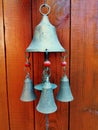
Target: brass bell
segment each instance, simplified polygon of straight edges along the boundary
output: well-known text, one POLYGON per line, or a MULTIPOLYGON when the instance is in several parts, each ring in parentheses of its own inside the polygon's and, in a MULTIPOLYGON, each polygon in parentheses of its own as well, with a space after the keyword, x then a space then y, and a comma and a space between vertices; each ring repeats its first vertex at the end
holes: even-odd
POLYGON ((20 96, 20 100, 24 102, 28 102, 32 101, 36 99, 36 97, 33 86, 32 80, 30 79, 29 74, 27 74, 24 82, 24 85, 21 97, 20 96))
POLYGON ((61 78, 60 85, 60 89, 57 95, 56 99, 62 102, 69 102, 73 100, 73 98, 70 88, 69 81, 66 75, 65 75, 61 78))
POLYGON ((49 20, 47 15, 43 15, 41 22, 36 26, 34 34, 33 39, 28 47, 27 47, 26 51, 29 52, 45 52, 47 50, 49 52, 65 52, 65 50, 61 45, 59 41, 57 36, 55 27, 51 24, 49 20))
POLYGON ((53 90, 49 81, 49 77, 47 77, 46 82, 44 82, 42 90, 40 99, 36 108, 38 112, 39 111, 40 113, 47 114, 52 113, 56 111, 57 109, 57 107, 55 103, 53 94, 53 90))

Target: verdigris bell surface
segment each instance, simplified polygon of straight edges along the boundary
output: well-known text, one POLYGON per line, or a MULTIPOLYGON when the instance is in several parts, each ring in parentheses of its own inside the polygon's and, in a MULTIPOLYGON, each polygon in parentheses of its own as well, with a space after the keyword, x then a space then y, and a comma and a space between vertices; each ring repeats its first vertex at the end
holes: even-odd
POLYGON ((20 100, 24 102, 28 102, 32 101, 36 99, 36 96, 34 90, 32 81, 29 76, 30 75, 26 75, 26 78, 24 82, 24 85, 21 97, 20 96, 20 100))
POLYGON ((40 99, 36 108, 38 112, 39 111, 41 113, 45 114, 49 114, 55 112, 57 110, 57 106, 56 106, 53 94, 53 90, 49 81, 49 78, 47 78, 47 80, 44 84, 42 90, 40 99))
MULTIPOLYGON (((45 83, 48 76, 47 74, 43 74, 42 78, 42 82, 41 83, 34 86, 35 89, 41 91, 42 91, 44 84, 45 83)), ((57 88, 57 85, 53 83, 50 83, 52 88, 53 89, 57 88)))
MULTIPOLYGON (((33 87, 37 90, 42 91, 44 84, 45 83, 41 83, 36 85, 33 87)), ((52 83, 50 83, 51 85, 52 90, 53 89, 57 88, 57 85, 52 83)))
MULTIPOLYGON (((46 76, 43 76, 42 81, 42 83, 36 85, 33 87, 37 90, 42 91, 46 78, 46 76)), ((52 89, 58 88, 57 87, 57 85, 53 83, 50 83, 52 89)))
POLYGON ((56 99, 62 102, 69 102, 73 100, 73 95, 72 95, 69 83, 69 80, 65 74, 61 79, 60 84, 60 88, 58 93, 56 99))
POLYGON ((50 22, 47 15, 43 15, 42 18, 41 22, 36 26, 34 34, 33 39, 30 44, 27 48, 26 51, 29 52, 46 52, 46 50, 49 52, 64 52, 65 50, 61 45, 59 41, 56 33, 56 29, 50 22))

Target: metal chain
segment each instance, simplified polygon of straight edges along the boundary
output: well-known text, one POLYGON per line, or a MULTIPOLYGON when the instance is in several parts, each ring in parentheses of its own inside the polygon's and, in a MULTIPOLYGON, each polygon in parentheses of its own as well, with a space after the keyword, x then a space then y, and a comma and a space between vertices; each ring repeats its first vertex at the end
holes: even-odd
POLYGON ((63 75, 66 75, 66 67, 63 67, 63 75))
POLYGON ((26 62, 25 63, 24 70, 27 75, 29 74, 30 75, 31 70, 30 61, 29 63, 30 53, 25 52, 25 56, 26 62))
POLYGON ((43 77, 50 77, 51 75, 51 69, 49 67, 45 67, 43 71, 43 77))

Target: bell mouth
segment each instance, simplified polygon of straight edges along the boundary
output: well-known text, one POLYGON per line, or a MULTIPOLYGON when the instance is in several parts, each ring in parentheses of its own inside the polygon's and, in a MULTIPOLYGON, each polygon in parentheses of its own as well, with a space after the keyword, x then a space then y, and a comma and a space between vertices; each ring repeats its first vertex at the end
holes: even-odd
POLYGON ((33 49, 28 48, 27 47, 26 52, 46 52, 46 50, 49 52, 66 52, 65 48, 64 50, 63 48, 58 50, 50 49, 44 48, 46 49, 36 49, 38 48, 35 49, 31 48, 33 49))

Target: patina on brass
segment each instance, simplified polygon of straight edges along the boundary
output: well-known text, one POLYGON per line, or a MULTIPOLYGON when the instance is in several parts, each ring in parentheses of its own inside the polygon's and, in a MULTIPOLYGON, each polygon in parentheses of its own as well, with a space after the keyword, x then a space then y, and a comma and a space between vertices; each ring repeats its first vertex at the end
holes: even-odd
POLYGON ((56 99, 62 102, 69 102, 73 100, 73 95, 72 95, 69 83, 69 80, 65 74, 61 79, 60 84, 60 89, 57 95, 56 99))
POLYGON ((32 81, 29 76, 29 74, 27 74, 24 82, 24 85, 21 97, 20 96, 20 100, 24 102, 28 102, 32 101, 36 99, 36 95, 35 94, 33 85, 32 81))
MULTIPOLYGON (((36 85, 33 87, 37 90, 42 91, 44 84, 46 81, 47 76, 50 76, 46 74, 43 74, 42 79, 42 83, 36 85)), ((49 83, 51 84, 51 88, 53 89, 57 88, 57 85, 53 83, 49 83)), ((48 67, 48 69, 49 69, 49 68, 48 67)))
MULTIPOLYGON (((37 90, 42 91, 44 85, 43 81, 42 83, 36 85, 33 87, 37 90)), ((57 85, 53 83, 49 83, 51 84, 51 88, 53 89, 57 88, 57 85)))
POLYGON ((47 15, 50 13, 50 10, 49 6, 47 4, 43 5, 45 4, 41 5, 40 9, 40 13, 43 15, 42 18, 41 22, 36 26, 34 33, 33 39, 30 44, 27 48, 26 51, 29 52, 45 52, 47 50, 49 52, 64 52, 65 50, 61 45, 58 39, 55 26, 52 25, 49 20, 47 15), (46 14, 42 13, 41 9, 44 7, 45 6, 47 7, 48 6, 49 10, 49 12, 46 14))
POLYGON ((57 110, 57 106, 56 106, 53 94, 53 90, 49 81, 49 77, 47 77, 46 82, 45 81, 42 89, 42 90, 40 99, 36 108, 38 112, 39 111, 40 113, 47 114, 52 113, 56 111, 57 110))

